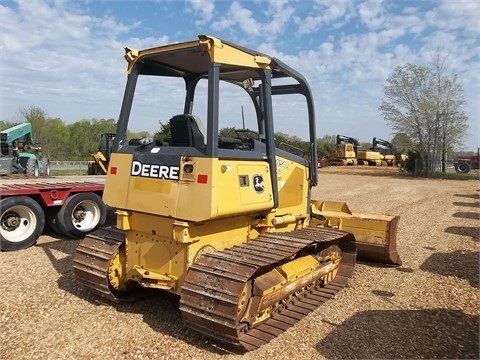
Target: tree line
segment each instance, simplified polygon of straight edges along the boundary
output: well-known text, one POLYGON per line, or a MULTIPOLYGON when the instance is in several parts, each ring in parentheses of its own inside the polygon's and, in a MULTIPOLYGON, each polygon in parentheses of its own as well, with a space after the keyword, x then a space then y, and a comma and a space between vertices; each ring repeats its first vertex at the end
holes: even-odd
MULTIPOLYGON (((394 71, 386 80, 383 97, 379 109, 385 120, 392 130, 393 137, 390 141, 398 154, 409 152, 410 163, 419 161, 425 176, 431 176, 436 169, 437 161, 441 158, 442 170, 445 171, 447 159, 451 159, 457 149, 461 146, 468 127, 468 118, 463 109, 466 102, 461 85, 456 74, 450 74, 447 69, 447 58, 438 49, 432 56, 432 64, 428 66, 408 64, 397 66, 394 71)), ((32 124, 34 139, 40 144, 45 155, 52 160, 88 160, 98 150, 101 133, 115 133, 116 119, 85 119, 66 125, 61 118, 49 118, 43 109, 33 106, 20 110, 24 119, 32 124)), ((298 137, 279 132, 274 134, 276 145, 281 147, 287 144, 290 150, 298 148, 300 155, 309 154, 310 143, 298 137)), ((326 135, 317 139, 317 154, 319 158, 327 157, 334 152, 336 145, 336 135, 326 135)), ((128 138, 152 137, 163 141, 170 133, 169 124, 160 124, 158 131, 152 135, 147 132, 127 133, 128 138)), ((225 128, 220 130, 220 136, 236 137, 239 130, 234 128, 225 128)), ((6 121, 0 121, 0 130, 11 127, 16 124, 6 121)), ((371 144, 361 143, 362 148, 369 149, 371 144)))
MULTIPOLYGON (((116 127, 116 120, 112 118, 108 119, 83 119, 67 125, 62 119, 48 117, 45 111, 38 107, 31 106, 20 111, 24 119, 32 124, 33 138, 35 142, 41 145, 42 151, 50 160, 57 160, 80 161, 90 160, 92 154, 98 151, 101 133, 115 133, 116 127)), ((288 150, 297 149, 298 155, 309 155, 310 143, 296 136, 292 136, 278 131, 274 136, 276 146, 281 148, 288 145, 288 150)), ((414 156, 418 156, 418 149, 421 149, 421 142, 412 141, 411 137, 403 133, 397 133, 391 141, 398 154, 409 152, 414 156)), ((317 158, 329 157, 336 149, 336 135, 325 135, 317 139, 317 158)), ((170 133, 169 123, 160 123, 159 130, 152 135, 146 131, 140 132, 127 132, 127 139, 135 138, 151 137, 164 142, 170 133)), ((240 130, 232 127, 220 129, 219 135, 225 137, 237 137, 240 130)), ((20 124, 14 122, 0 121, 0 131, 20 124)), ((243 129, 242 136, 256 136, 253 131, 243 129)), ((373 144, 366 142, 362 142, 361 147, 368 150, 373 144)))
MULTIPOLYGON (((92 154, 98 151, 101 134, 106 133, 115 133, 116 127, 116 120, 112 118, 108 119, 83 119, 67 125, 62 119, 48 117, 45 111, 39 107, 31 106, 20 110, 22 117, 32 124, 33 140, 41 146, 43 154, 51 160, 58 160, 79 161, 90 160, 92 154)), ((275 136, 276 145, 281 147, 286 144, 298 149, 304 154, 309 154, 310 143, 298 137, 278 132, 275 136)), ((169 135, 170 129, 169 124, 160 124, 159 130, 153 134, 146 132, 127 132, 127 139, 135 138, 150 137, 163 141, 169 135)), ((319 158, 327 156, 335 149, 335 135, 327 135, 317 140, 319 158)), ((225 128, 220 130, 219 136, 230 137, 236 137, 236 128, 225 128)), ((14 122, 0 121, 0 131, 7 129, 19 124, 14 122)))
MULTIPOLYGON (((92 153, 97 151, 99 146, 100 136, 101 133, 115 132, 116 122, 114 119, 85 119, 66 125, 62 119, 48 117, 45 111, 38 107, 31 107, 21 109, 20 112, 25 121, 32 123, 32 132, 33 140, 41 146, 43 154, 51 160, 89 160, 92 153)), ((0 129, 3 130, 19 124, 5 121, 0 121, 0 129)))

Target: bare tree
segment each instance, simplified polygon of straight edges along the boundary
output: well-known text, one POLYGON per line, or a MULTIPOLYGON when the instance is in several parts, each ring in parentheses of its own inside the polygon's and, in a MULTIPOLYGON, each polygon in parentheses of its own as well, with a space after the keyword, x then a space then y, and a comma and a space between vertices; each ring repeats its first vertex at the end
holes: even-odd
POLYGON ((468 118, 462 109, 465 104, 465 100, 462 87, 457 82, 457 75, 451 75, 447 73, 447 64, 448 54, 444 56, 444 52, 438 47, 435 51, 431 52, 432 64, 432 71, 434 79, 435 100, 436 112, 436 122, 435 131, 439 144, 435 148, 435 158, 437 158, 439 152, 441 154, 442 164, 442 172, 446 171, 447 152, 453 152, 455 146, 460 145, 468 127, 467 122, 468 118))
POLYGON ((384 89, 385 95, 379 108, 385 119, 392 128, 393 132, 405 134, 414 144, 422 160, 426 176, 432 175, 435 170, 435 160, 441 155, 443 162, 442 170, 445 170, 446 153, 461 143, 467 129, 467 117, 462 109, 465 102, 461 86, 457 82, 457 75, 449 75, 446 71, 446 59, 437 53, 433 57, 433 68, 409 64, 397 67, 392 75, 387 79, 384 89))

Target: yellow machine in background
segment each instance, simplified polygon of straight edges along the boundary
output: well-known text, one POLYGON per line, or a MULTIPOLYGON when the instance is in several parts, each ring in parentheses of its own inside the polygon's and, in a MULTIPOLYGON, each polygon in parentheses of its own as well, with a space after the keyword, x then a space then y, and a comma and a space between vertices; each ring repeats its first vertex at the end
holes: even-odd
MULTIPOLYGON (((179 295, 182 317, 186 325, 210 337, 244 350, 254 349, 269 341, 320 305, 347 284, 353 273, 358 249, 358 257, 388 263, 401 263, 395 248, 397 218, 392 216, 355 214, 345 204, 311 199, 312 187, 317 185, 317 153, 313 98, 307 82, 303 76, 277 59, 210 36, 201 35, 197 40, 141 50, 126 49, 127 82, 108 170, 103 197, 106 204, 116 209, 116 227, 101 229, 87 236, 79 244, 74 257, 74 272, 78 281, 100 296, 116 301, 135 294, 137 286, 166 290, 179 295), (300 94, 304 99, 306 108, 304 122, 308 127, 311 148, 306 157, 295 153, 295 149, 277 149, 274 140, 275 112, 273 98, 278 97, 277 106, 300 94), (241 90, 256 115, 257 138, 247 137, 219 138, 220 107, 232 99, 223 95, 229 85, 241 90), (167 142, 160 142, 149 138, 126 140, 128 124, 136 121, 132 111, 137 101, 143 106, 145 99, 140 95, 151 94, 156 106, 148 107, 154 112, 166 107, 166 114, 179 113, 169 120, 171 132, 167 142), (175 91, 184 90, 184 99, 176 103, 164 95, 174 79, 180 80, 175 91), (204 102, 196 107, 195 94, 206 89, 206 112, 202 120, 193 113, 201 110, 204 102), (147 83, 148 91, 139 91, 143 83, 147 83)), ((158 119, 161 115, 153 113, 147 119, 158 119)))
POLYGON ((382 166, 380 165, 391 166, 394 162, 396 157, 388 152, 383 151, 379 151, 379 146, 386 146, 384 140, 374 138, 374 144, 372 148, 368 150, 360 147, 360 142, 355 138, 342 135, 336 135, 336 150, 328 159, 328 165, 359 165, 382 166))
MULTIPOLYGON (((372 145, 372 149, 370 150, 375 151, 380 153, 383 155, 383 159, 386 165, 388 166, 392 166, 396 165, 396 157, 395 150, 392 144, 389 142, 385 140, 374 137, 373 136, 372 145)), ((405 161, 405 154, 402 154, 400 157, 402 161, 405 161)))
POLYGON ((99 147, 97 152, 92 155, 93 160, 88 162, 88 175, 106 175, 107 173, 109 161, 115 135, 114 133, 105 133, 101 135, 99 147))
POLYGON ((358 149, 357 152, 357 163, 360 165, 365 165, 376 166, 387 165, 384 161, 384 157, 380 152, 369 150, 362 149, 358 149))
POLYGON ((334 153, 327 159, 329 165, 339 165, 343 166, 352 165, 357 165, 357 148, 359 145, 357 140, 353 138, 340 135, 336 135, 336 149, 334 153))

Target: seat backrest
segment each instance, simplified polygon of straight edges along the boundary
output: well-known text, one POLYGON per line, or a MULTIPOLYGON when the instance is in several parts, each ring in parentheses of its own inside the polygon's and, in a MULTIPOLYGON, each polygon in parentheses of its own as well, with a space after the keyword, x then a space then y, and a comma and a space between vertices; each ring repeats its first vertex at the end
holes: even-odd
POLYGON ((205 137, 206 133, 202 123, 196 116, 189 114, 182 114, 174 116, 170 120, 170 126, 172 142, 171 141, 171 146, 199 147, 205 147, 205 137))

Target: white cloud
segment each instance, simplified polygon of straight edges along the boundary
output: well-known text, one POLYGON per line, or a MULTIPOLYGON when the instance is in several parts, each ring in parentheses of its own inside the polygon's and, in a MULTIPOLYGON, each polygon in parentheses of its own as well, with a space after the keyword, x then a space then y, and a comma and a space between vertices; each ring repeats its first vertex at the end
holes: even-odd
POLYGON ((384 12, 382 4, 382 0, 371 0, 361 3, 358 7, 358 11, 361 22, 367 25, 368 28, 373 29, 377 29, 384 23, 385 19, 383 13, 384 12))
POLYGON ((460 29, 474 36, 480 36, 480 2, 476 0, 458 0, 454 1, 448 0, 439 0, 439 4, 438 11, 442 20, 442 27, 446 29, 460 29))
POLYGON ((198 25, 203 25, 209 22, 212 18, 214 14, 215 6, 213 0, 187 0, 186 2, 190 5, 193 12, 198 18, 194 21, 198 25))
POLYGON ((63 2, 48 2, 36 0, 19 0, 17 12, 5 7, 1 7, 2 19, 0 31, 7 36, 0 37, 0 51, 7 56, 2 56, 0 60, 2 86, 1 88, 2 114, 13 114, 20 108, 33 105, 42 107, 50 116, 60 116, 66 121, 75 121, 87 116, 112 117, 117 115, 121 98, 126 64, 122 58, 124 45, 117 40, 118 35, 126 32, 130 28, 109 16, 99 17, 87 15, 63 2), (80 101, 83 106, 74 105, 80 101), (111 110, 115 102, 115 111, 111 110), (68 108, 77 108, 73 112, 68 108))
POLYGON ((297 16, 294 17, 294 21, 298 26, 298 35, 307 34, 320 31, 325 26, 332 26, 336 28, 340 27, 349 20, 352 15, 354 7, 354 0, 315 0, 311 11, 315 15, 309 15, 305 17, 297 16))
POLYGON ((262 14, 268 19, 263 22, 257 19, 258 15, 237 1, 232 2, 226 14, 212 23, 212 28, 216 30, 230 30, 234 27, 238 27, 238 30, 249 37, 256 37, 264 39, 271 40, 275 38, 286 31, 286 25, 295 11, 293 7, 289 5, 288 1, 277 0, 268 3, 268 6, 262 14))
MULTIPOLYGON (((479 2, 463 0, 415 3, 345 0, 300 1, 296 0, 215 2, 206 0, 189 0, 185 3, 175 2, 159 2, 155 20, 145 17, 132 21, 125 13, 125 7, 133 2, 122 4, 122 11, 118 12, 118 2, 106 2, 107 6, 93 12, 94 5, 106 3, 86 2, 92 6, 83 7, 74 0, 20 0, 14 5, 0 4, 0 120, 16 120, 12 115, 21 106, 40 106, 49 116, 61 118, 68 122, 85 118, 118 117, 124 88, 126 63, 123 59, 123 47, 128 46, 140 49, 169 43, 186 37, 195 38, 198 30, 277 57, 304 75, 311 85, 317 109, 319 135, 344 133, 368 142, 374 136, 390 139, 390 132, 378 110, 385 80, 397 65, 408 63, 427 64, 430 60, 429 51, 440 46, 449 54, 449 70, 458 75, 467 97, 467 112, 471 118, 472 134, 478 134, 480 69, 479 2), (174 19, 188 15, 191 27, 184 26, 184 21, 175 24, 174 19), (159 22, 160 13, 169 14, 159 22)), ((305 138, 304 134, 288 120, 293 116, 285 106, 284 120, 279 121, 278 130, 305 138)), ((155 124, 137 123, 141 129, 152 131, 155 124)), ((469 140, 470 147, 478 145, 478 138, 469 140)))

